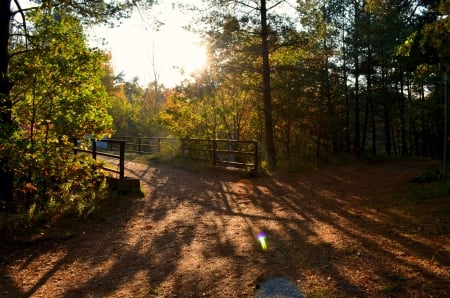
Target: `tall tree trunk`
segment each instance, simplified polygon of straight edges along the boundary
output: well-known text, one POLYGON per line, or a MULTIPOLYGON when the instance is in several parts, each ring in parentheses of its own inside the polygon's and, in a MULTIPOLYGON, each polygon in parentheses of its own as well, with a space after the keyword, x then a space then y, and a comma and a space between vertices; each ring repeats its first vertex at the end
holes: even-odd
POLYGON ((361 141, 360 152, 364 154, 365 154, 366 143, 368 126, 368 121, 370 110, 370 105, 369 98, 368 99, 366 95, 366 98, 364 112, 364 117, 362 134, 361 141))
MULTIPOLYGON (((416 119, 413 119, 413 117, 409 117, 410 124, 412 133, 413 135, 414 141, 411 141, 411 147, 413 143, 415 147, 415 155, 417 156, 421 156, 420 145, 420 141, 419 134, 416 127, 416 119)), ((408 75, 408 81, 407 79, 408 87, 407 91, 408 97, 408 104, 411 105, 412 101, 412 82, 411 77, 412 76, 408 75)), ((412 154, 412 150, 411 148, 411 152, 412 154)))
POLYGON ((263 64, 262 69, 263 91, 264 115, 265 124, 264 122, 265 133, 266 157, 268 164, 269 168, 273 170, 277 168, 276 157, 276 152, 274 142, 273 127, 272 108, 272 104, 270 80, 270 65, 269 60, 268 37, 268 32, 267 11, 266 0, 261 0, 260 17, 261 15, 261 51, 263 64))
POLYGON ((318 127, 317 138, 316 157, 317 163, 320 164, 320 157, 322 141, 322 136, 323 116, 323 93, 321 92, 322 94, 320 94, 319 109, 319 120, 318 127))
POLYGON ((385 148, 386 154, 390 156, 392 153, 392 148, 391 129, 391 121, 389 104, 387 99, 385 99, 384 102, 384 120, 385 140, 385 148))
POLYGON ((372 145, 371 143, 372 151, 372 155, 375 156, 377 155, 377 133, 375 115, 375 106, 374 101, 372 95, 370 98, 370 104, 371 118, 371 122, 372 130, 371 128, 372 138, 372 145))
POLYGON ((345 128, 346 150, 349 155, 351 147, 350 125, 350 100, 348 83, 348 79, 347 70, 345 49, 344 48, 343 69, 343 78, 345 93, 345 128))
POLYGON ((401 71, 400 86, 400 111, 401 131, 401 143, 402 141, 401 150, 401 155, 404 156, 408 155, 407 141, 406 138, 406 117, 405 113, 406 113, 405 109, 405 105, 404 82, 404 78, 403 71, 401 71))
MULTIPOLYGON (((12 107, 12 101, 10 97, 10 93, 12 86, 8 78, 9 55, 8 51, 10 32, 11 11, 10 10, 11 0, 2 0, 0 3, 0 144, 8 142, 13 130, 13 124, 11 111, 12 107)), ((13 171, 7 166, 7 157, 3 156, 0 159, 0 208, 8 207, 13 201, 13 171)))
MULTIPOLYGON (((428 126, 428 120, 425 114, 425 111, 423 107, 421 110, 421 119, 422 139, 422 156, 428 156, 428 145, 429 141, 428 126)), ((425 101, 425 92, 424 85, 422 82, 420 85, 420 99, 423 104, 425 101)))
POLYGON ((369 102, 370 107, 371 123, 372 129, 371 127, 372 139, 371 149, 372 151, 372 156, 376 156, 377 154, 377 132, 376 128, 375 111, 375 106, 372 91, 372 82, 370 82, 369 102))
POLYGON ((360 94, 359 86, 360 68, 359 57, 360 53, 359 42, 358 40, 360 32, 360 7, 359 1, 355 0, 357 1, 353 1, 354 11, 354 31, 353 35, 354 42, 353 46, 354 56, 354 72, 355 88, 354 92, 355 100, 354 112, 355 116, 354 121, 354 141, 353 143, 356 156, 359 157, 361 156, 361 142, 360 119, 360 94))
POLYGON ((286 141, 285 139, 286 155, 286 160, 290 160, 291 156, 290 146, 291 144, 291 129, 292 123, 290 113, 288 109, 286 112, 287 113, 286 116, 287 117, 285 125, 285 135, 286 141))
POLYGON ((326 103, 328 115, 327 124, 327 130, 331 130, 332 135, 331 136, 331 141, 333 149, 333 153, 337 154, 339 151, 338 138, 338 134, 339 126, 335 124, 337 123, 336 110, 335 104, 332 99, 331 83, 329 67, 329 51, 328 46, 326 38, 323 43, 324 49, 326 54, 325 57, 325 64, 323 68, 324 78, 324 83, 326 103), (329 126, 330 120, 332 124, 330 128, 330 124, 329 126))
POLYGON ((384 107, 384 121, 385 143, 385 150, 387 155, 390 156, 392 153, 392 144, 391 121, 391 117, 389 97, 388 88, 387 89, 388 84, 387 79, 388 71, 387 66, 383 65, 382 66, 382 79, 383 89, 382 91, 384 95, 383 105, 384 107))
POLYGON ((357 157, 360 157, 361 153, 360 132, 360 104, 359 83, 359 62, 358 57, 355 57, 355 99, 354 114, 355 112, 354 127, 355 132, 354 139, 354 149, 357 157))
MULTIPOLYGON (((367 59, 367 74, 366 72, 367 80, 367 102, 369 110, 370 115, 371 129, 371 152, 372 156, 376 156, 377 152, 376 142, 377 144, 376 135, 375 110, 372 88, 372 48, 373 48, 372 43, 372 17, 373 16, 369 15, 368 26, 368 36, 367 59)), ((364 124, 367 125, 367 123, 364 124)))

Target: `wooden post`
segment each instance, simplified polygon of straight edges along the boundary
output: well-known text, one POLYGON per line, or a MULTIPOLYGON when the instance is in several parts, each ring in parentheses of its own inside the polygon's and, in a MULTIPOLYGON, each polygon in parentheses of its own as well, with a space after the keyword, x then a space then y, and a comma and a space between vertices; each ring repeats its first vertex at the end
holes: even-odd
POLYGON ((213 166, 216 165, 217 157, 217 143, 216 139, 213 139, 212 142, 212 161, 211 161, 213 166))
POLYGON ((257 141, 255 141, 253 142, 254 146, 254 171, 257 172, 258 170, 259 159, 258 156, 259 156, 258 153, 258 145, 257 141))
POLYGON ((157 153, 161 153, 161 140, 159 137, 157 140, 157 153))
POLYGON ((95 161, 96 159, 96 154, 97 148, 96 139, 92 139, 92 156, 95 161))
POLYGON ((73 144, 73 149, 74 155, 77 155, 78 149, 77 151, 78 147, 77 149, 78 142, 78 139, 76 138, 72 138, 73 144))
POLYGON ((120 144, 120 152, 119 169, 119 175, 120 179, 124 179, 125 175, 124 174, 124 168, 125 150, 125 141, 121 141, 120 144))
POLYGON ((182 156, 183 158, 187 157, 185 155, 185 139, 182 139, 181 142, 181 150, 182 156))
POLYGON ((442 175, 442 179, 444 183, 447 181, 447 154, 448 132, 448 93, 447 89, 448 85, 447 70, 445 70, 443 75, 444 81, 444 125, 443 156, 443 164, 442 175))
POLYGON ((142 153, 141 144, 142 143, 141 138, 138 138, 138 153, 141 154, 142 153))

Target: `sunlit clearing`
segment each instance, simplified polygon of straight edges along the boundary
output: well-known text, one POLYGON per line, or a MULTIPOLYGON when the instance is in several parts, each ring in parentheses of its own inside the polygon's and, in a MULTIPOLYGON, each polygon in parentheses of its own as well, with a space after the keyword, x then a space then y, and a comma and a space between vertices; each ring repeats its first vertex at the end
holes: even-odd
POLYGON ((261 246, 262 250, 266 251, 268 247, 267 246, 266 237, 267 239, 267 233, 265 232, 260 232, 257 236, 257 240, 258 240, 261 246))

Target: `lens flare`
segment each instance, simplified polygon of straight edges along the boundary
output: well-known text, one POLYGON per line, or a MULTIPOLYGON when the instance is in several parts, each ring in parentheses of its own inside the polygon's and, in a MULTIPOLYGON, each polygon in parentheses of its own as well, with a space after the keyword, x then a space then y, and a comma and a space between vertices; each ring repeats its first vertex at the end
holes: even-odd
POLYGON ((265 232, 260 232, 257 236, 257 238, 261 246, 262 250, 266 251, 268 247, 267 246, 266 237, 267 239, 267 233, 265 232))

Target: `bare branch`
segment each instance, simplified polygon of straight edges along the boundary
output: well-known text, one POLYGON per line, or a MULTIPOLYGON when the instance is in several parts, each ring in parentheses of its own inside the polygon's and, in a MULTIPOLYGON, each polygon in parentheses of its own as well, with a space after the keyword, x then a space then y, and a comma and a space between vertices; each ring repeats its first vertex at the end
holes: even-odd
MULTIPOLYGON (((18 14, 19 12, 22 18, 22 24, 24 29, 25 35, 26 36, 28 36, 28 31, 27 27, 25 14, 24 11, 21 6, 18 0, 14 0, 15 3, 18 8, 18 14)), ((25 38, 25 46, 28 50, 28 38, 25 38)))
POLYGON ((23 18, 24 11, 25 12, 37 9, 40 7, 38 6, 29 7, 25 8, 21 8, 18 3, 18 0, 14 0, 19 9, 15 11, 11 12, 11 16, 14 16, 19 13, 22 15, 23 18))
POLYGON ((246 3, 242 1, 237 1, 235 2, 243 6, 251 9, 256 10, 260 9, 257 5, 256 7, 246 3))
POLYGON ((276 7, 286 1, 284 0, 282 0, 278 2, 273 5, 272 6, 267 8, 267 10, 270 10, 276 7))
POLYGON ((9 58, 11 58, 18 55, 27 53, 32 52, 38 50, 36 49, 25 49, 23 50, 17 51, 10 54, 9 53, 9 58))

